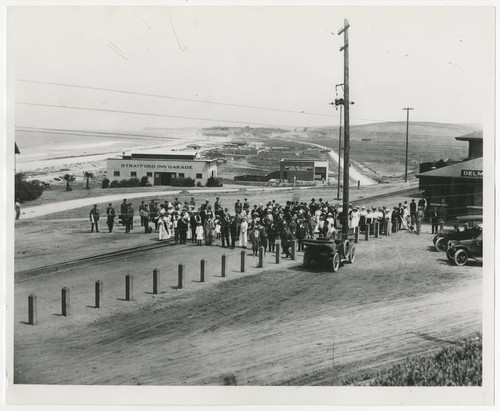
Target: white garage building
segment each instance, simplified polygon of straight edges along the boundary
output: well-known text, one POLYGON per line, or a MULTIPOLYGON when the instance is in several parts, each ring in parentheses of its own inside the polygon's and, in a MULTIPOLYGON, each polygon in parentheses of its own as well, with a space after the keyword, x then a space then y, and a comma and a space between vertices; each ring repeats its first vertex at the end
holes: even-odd
POLYGON ((173 178, 190 178, 194 179, 196 183, 200 182, 205 185, 209 177, 217 177, 217 160, 211 160, 201 159, 198 152, 183 152, 165 152, 143 153, 134 153, 120 157, 107 159, 107 167, 108 179, 112 181, 117 180, 135 178, 141 179, 143 176, 147 176, 151 184, 155 186, 162 185, 170 185, 173 178))

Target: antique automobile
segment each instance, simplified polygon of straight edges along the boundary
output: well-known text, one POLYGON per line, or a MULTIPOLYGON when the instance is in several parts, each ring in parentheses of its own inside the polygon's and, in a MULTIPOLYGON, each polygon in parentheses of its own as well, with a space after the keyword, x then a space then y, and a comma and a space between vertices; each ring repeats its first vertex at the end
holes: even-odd
POLYGON ((482 231, 482 224, 477 224, 482 222, 482 216, 462 216, 456 218, 455 228, 451 230, 444 230, 437 234, 433 239, 433 243, 438 251, 447 251, 448 245, 448 241, 452 240, 459 241, 466 240, 478 237, 482 231), (462 230, 458 227, 462 225, 462 230))
POLYGON ((477 238, 467 240, 457 241, 453 240, 449 241, 448 248, 446 252, 447 258, 458 266, 462 266, 466 264, 469 259, 475 259, 482 258, 483 240, 482 232, 477 238))
POLYGON ((355 258, 355 245, 348 242, 348 240, 334 239, 330 240, 324 239, 318 239, 316 240, 305 240, 303 243, 305 247, 304 250, 304 256, 303 263, 305 267, 310 266, 313 261, 320 263, 327 264, 330 269, 335 272, 339 269, 340 265, 346 262, 353 263, 355 258))

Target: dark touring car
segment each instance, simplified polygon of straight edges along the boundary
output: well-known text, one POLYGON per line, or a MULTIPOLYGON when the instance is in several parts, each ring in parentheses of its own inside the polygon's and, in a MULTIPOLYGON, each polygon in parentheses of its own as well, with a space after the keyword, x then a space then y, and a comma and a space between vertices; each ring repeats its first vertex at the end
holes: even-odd
POLYGON ((451 230, 444 230, 436 235, 433 239, 433 243, 437 250, 444 252, 448 250, 448 242, 452 240, 455 241, 461 241, 476 238, 482 233, 482 229, 481 225, 476 223, 482 222, 482 215, 477 216, 471 215, 469 216, 464 216, 458 217, 455 225, 455 229, 451 230), (458 228, 461 224, 465 227, 462 229, 458 228))
POLYGON ((303 243, 305 247, 304 252, 304 258, 303 263, 305 267, 310 266, 313 261, 325 264, 328 264, 329 268, 334 272, 338 270, 341 264, 345 262, 353 263, 355 258, 355 245, 348 242, 348 240, 334 239, 332 240, 322 239, 316 240, 305 240, 303 243))

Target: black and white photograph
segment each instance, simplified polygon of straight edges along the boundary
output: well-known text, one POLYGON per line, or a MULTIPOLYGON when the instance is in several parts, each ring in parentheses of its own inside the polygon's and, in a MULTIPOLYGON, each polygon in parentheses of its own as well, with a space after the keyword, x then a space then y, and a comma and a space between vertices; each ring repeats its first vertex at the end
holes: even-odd
POLYGON ((494 397, 494 302, 496 9, 490 5, 370 6, 283 4, 208 5, 174 2, 161 4, 43 5, 6 5, 5 215, 5 396, 8 404, 233 405, 492 405, 494 397))

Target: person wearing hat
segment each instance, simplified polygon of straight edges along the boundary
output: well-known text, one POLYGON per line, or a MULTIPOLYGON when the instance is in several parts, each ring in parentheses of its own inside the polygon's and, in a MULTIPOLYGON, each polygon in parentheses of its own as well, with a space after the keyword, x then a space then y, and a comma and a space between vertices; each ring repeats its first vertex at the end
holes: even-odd
POLYGON ((144 219, 142 213, 142 212, 144 209, 145 205, 145 201, 143 199, 140 204, 138 209, 139 213, 141 222, 141 226, 144 226, 144 219))
POLYGON ((220 197, 216 197, 216 200, 214 204, 214 211, 215 215, 221 217, 222 213, 223 213, 223 209, 222 204, 220 200, 220 197))
POLYGON ((399 223, 400 219, 399 214, 399 208, 395 206, 393 209, 391 216, 391 218, 392 232, 395 233, 399 230, 399 223))
POLYGON ((351 223, 353 228, 355 228, 359 226, 360 220, 360 211, 358 206, 355 206, 353 209, 351 223))
POLYGON ((253 256, 258 256, 259 249, 260 245, 260 241, 261 231, 259 223, 257 219, 251 229, 250 234, 250 239, 252 244, 252 248, 253 256))
MULTIPOLYGON (((238 221, 237 216, 230 216, 229 227, 231 239, 231 249, 235 248, 236 241, 238 237, 238 221)), ((229 242, 228 238, 227 241, 229 242)))
POLYGON ((196 207, 196 203, 193 196, 192 198, 191 196, 191 199, 189 203, 189 207, 188 211, 194 211, 196 207))
POLYGON ((191 214, 189 221, 190 235, 191 242, 194 243, 196 242, 196 228, 199 222, 201 225, 201 218, 198 212, 189 213, 191 214))
POLYGON ((147 204, 145 204, 139 212, 141 219, 142 225, 144 226, 146 235, 152 231, 150 227, 149 226, 149 205, 147 204))
POLYGON ((415 203, 415 199, 412 199, 410 205, 410 222, 412 226, 415 225, 417 217, 417 204, 415 203))
POLYGON ((364 206, 363 205, 359 211, 359 222, 360 232, 363 233, 365 232, 366 218, 366 210, 364 206))
POLYGON ((159 224, 159 233, 158 231, 159 240, 164 240, 170 238, 169 221, 168 215, 167 214, 163 212, 162 214, 160 211, 159 224))
POLYGON ((178 212, 176 211, 175 210, 172 214, 172 227, 174 235, 174 238, 175 244, 179 244, 178 243, 180 239, 179 226, 179 221, 180 217, 178 212))
POLYGON ((246 217, 241 218, 240 226, 240 230, 239 245, 243 248, 247 249, 247 237, 248 223, 246 217))
POLYGON ((97 208, 97 204, 94 204, 93 208, 90 210, 89 217, 91 224, 91 232, 95 231, 94 230, 94 227, 95 225, 96 233, 99 232, 98 227, 99 215, 99 211, 97 208))
POLYGON ((248 200, 248 198, 244 198, 243 209, 248 215, 248 213, 250 208, 250 204, 248 200))
POLYGON ((189 221, 187 217, 178 218, 177 225, 179 236, 179 240, 180 244, 186 244, 188 229, 188 221, 189 221))
POLYGON ((115 210, 110 202, 106 210, 107 220, 107 224, 109 232, 111 233, 113 230, 115 215, 115 210))
POLYGON ((241 214, 243 207, 239 199, 238 198, 234 205, 234 210, 236 215, 237 215, 241 214))
POLYGON ((195 230, 195 231, 197 246, 202 246, 202 242, 204 238, 204 231, 203 226, 201 222, 199 222, 196 227, 195 230))
POLYGON ((123 199, 123 201, 121 205, 120 206, 120 212, 119 219, 122 225, 125 226, 125 215, 127 214, 128 208, 127 199, 123 199))

